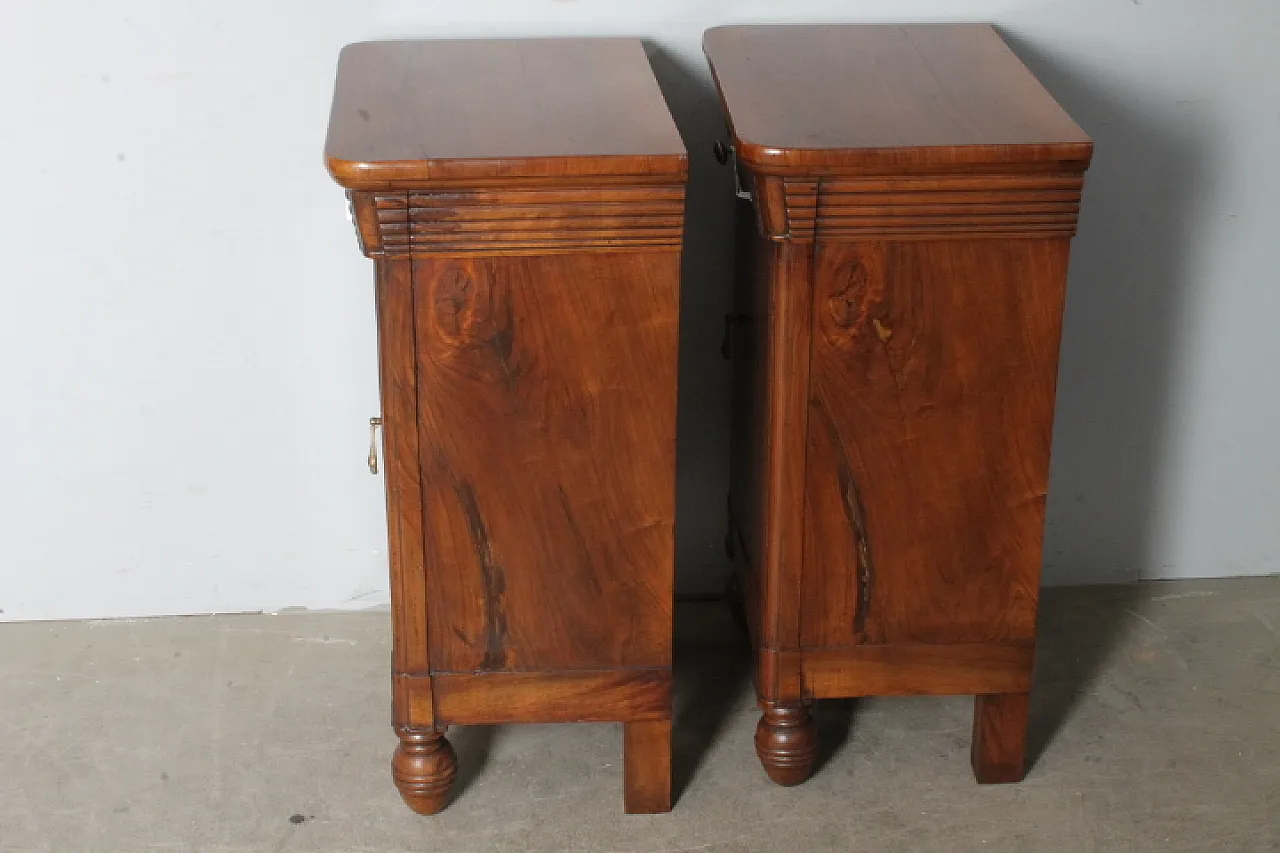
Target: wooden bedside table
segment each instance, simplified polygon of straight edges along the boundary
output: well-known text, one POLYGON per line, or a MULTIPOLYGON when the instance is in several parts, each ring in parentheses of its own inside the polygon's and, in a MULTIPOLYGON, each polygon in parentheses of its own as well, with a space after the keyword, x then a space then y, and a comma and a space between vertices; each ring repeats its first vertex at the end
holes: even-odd
POLYGON ((362 251, 375 260, 394 636, 394 725, 401 741, 392 763, 395 782, 411 809, 429 815, 446 805, 457 762, 443 732, 452 724, 623 721, 627 812, 670 810, 671 669, 677 321, 686 156, 639 41, 620 39, 527 40, 363 43, 342 51, 326 149, 328 170, 349 192, 362 251))
POLYGON ((775 782, 794 785, 809 776, 816 752, 807 705, 812 699, 890 694, 976 694, 972 765, 979 782, 1012 782, 1022 778, 1062 308, 1069 250, 1092 144, 987 25, 921 26, 747 26, 710 29, 703 40, 730 123, 736 164, 751 201, 740 204, 739 267, 731 340, 735 375, 735 438, 729 543, 741 573, 757 661, 756 686, 763 714, 755 737, 758 756, 775 782))

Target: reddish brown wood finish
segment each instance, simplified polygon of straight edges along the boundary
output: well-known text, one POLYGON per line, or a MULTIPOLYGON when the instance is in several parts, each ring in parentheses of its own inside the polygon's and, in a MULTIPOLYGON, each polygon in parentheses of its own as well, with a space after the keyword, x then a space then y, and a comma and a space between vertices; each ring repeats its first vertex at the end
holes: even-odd
POLYGON ((674 406, 678 256, 676 252, 415 260, 414 264, 420 432, 428 564, 451 568, 427 575, 432 672, 462 673, 493 669, 554 670, 581 666, 660 667, 671 661, 671 590, 674 406), (638 605, 649 617, 632 615, 638 605))
POLYGON ((1030 640, 1005 644, 989 643, 874 644, 809 648, 803 652, 804 687, 806 695, 815 698, 835 698, 862 695, 916 695, 987 694, 1028 691, 1035 648, 1030 640))
POLYGON ((624 724, 624 808, 627 814, 661 813, 671 811, 671 745, 672 723, 669 715, 663 719, 630 721, 624 724))
POLYGON ((453 747, 439 730, 405 727, 401 726, 396 728, 400 741, 393 756, 392 767, 393 779, 406 804, 415 812, 425 815, 438 814, 448 803, 457 769, 457 762, 453 747))
POLYGON ((489 42, 404 42, 352 45, 342 55, 326 153, 330 171, 349 191, 362 251, 376 260, 393 603, 395 724, 400 739, 392 774, 408 805, 423 814, 444 807, 457 764, 443 731, 450 725, 611 720, 625 723, 627 811, 669 810, 676 365, 679 269, 686 157, 638 41, 566 39, 489 42))
POLYGON ((978 696, 975 701, 975 708, 971 757, 974 774, 979 782, 989 784, 1012 783, 1021 781, 1025 772, 1026 735, 1029 711, 1029 695, 1025 692, 978 696))
POLYGON ((823 25, 717 27, 706 32, 704 43, 732 128, 738 154, 754 171, 814 177, 853 172, 882 175, 905 171, 929 173, 1010 164, 1018 171, 1041 164, 1073 163, 1082 172, 1091 157, 1091 142, 987 24, 946 24, 942 25, 831 26, 823 25))
POLYGON ((673 176, 687 173, 686 155, 638 39, 569 38, 366 42, 348 45, 341 54, 326 146, 326 161, 336 181, 351 189, 380 190, 427 182, 457 181, 474 189, 477 181, 546 178, 551 186, 569 187, 564 178, 612 178, 639 175, 673 176))
POLYGON ((755 746, 757 755, 769 777, 777 784, 785 786, 797 785, 808 779, 817 756, 817 744, 808 705, 800 702, 762 700, 759 704, 762 712, 755 734, 755 746))
POLYGON ((972 241, 824 242, 818 248, 810 395, 807 526, 801 646, 816 647, 859 644, 972 643, 1034 637, 1061 309, 1068 245, 1065 239, 972 241))
POLYGON ((570 722, 622 722, 644 720, 669 720, 671 716, 671 671, 667 668, 633 670, 484 672, 464 674, 437 673, 431 677, 437 719, 443 724, 494 724, 531 721, 559 723, 570 722))
POLYGON ((1021 777, 1032 664, 1060 328, 1069 249, 1092 145, 986 25, 949 26, 724 27, 709 31, 704 42, 725 103, 742 178, 753 199, 741 207, 733 344, 735 367, 735 443, 730 540, 737 554, 757 656, 756 684, 763 713, 755 745, 774 781, 795 785, 811 771, 813 734, 804 703, 810 699, 880 694, 980 694, 975 715, 974 768, 980 781, 1008 781, 1021 777))

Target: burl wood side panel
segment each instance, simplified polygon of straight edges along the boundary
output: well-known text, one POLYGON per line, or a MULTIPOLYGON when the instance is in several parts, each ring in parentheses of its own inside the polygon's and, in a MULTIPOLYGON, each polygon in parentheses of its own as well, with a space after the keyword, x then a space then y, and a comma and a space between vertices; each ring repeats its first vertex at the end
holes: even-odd
POLYGON ((823 243, 817 248, 808 443, 801 643, 807 647, 878 643, 973 643, 1034 637, 1061 316, 1069 243, 1065 239, 823 243))
POLYGON ((677 251, 479 258, 425 258, 413 260, 418 364, 418 392, 431 666, 433 672, 665 666, 671 665, 678 270, 677 251))

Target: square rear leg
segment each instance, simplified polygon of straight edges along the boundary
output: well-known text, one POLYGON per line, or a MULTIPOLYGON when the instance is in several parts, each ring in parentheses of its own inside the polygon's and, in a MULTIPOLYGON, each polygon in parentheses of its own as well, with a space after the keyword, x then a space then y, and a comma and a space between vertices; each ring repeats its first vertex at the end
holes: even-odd
POLYGON ((980 784, 1021 782, 1025 774, 1025 760, 1029 714, 1029 695, 1025 692, 975 696, 975 705, 971 759, 974 775, 980 784))
POLYGON ((627 814, 644 814, 670 812, 672 806, 671 740, 672 722, 668 719, 624 723, 624 809, 627 814))

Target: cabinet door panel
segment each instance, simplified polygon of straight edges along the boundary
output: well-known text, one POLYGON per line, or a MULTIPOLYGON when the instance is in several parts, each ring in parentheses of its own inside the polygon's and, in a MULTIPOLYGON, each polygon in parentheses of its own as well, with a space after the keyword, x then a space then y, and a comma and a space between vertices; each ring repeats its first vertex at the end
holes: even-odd
POLYGON ((1061 316, 1068 240, 1011 239, 822 244, 817 250, 808 435, 802 645, 823 646, 868 643, 961 643, 1034 637, 1061 316))
POLYGON ((414 280, 425 551, 432 670, 442 672, 670 665, 673 552, 678 256, 677 252, 414 260, 414 280))

